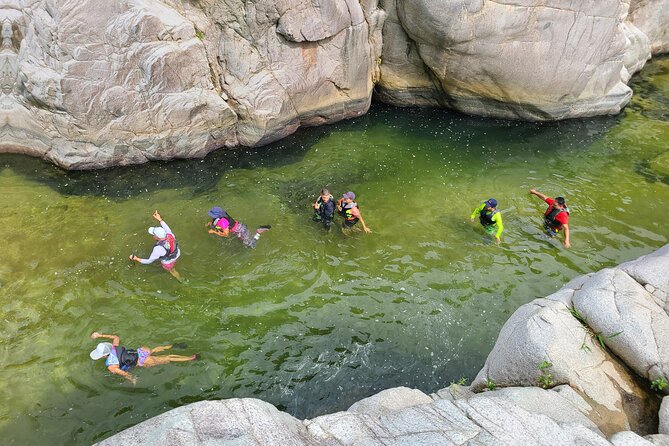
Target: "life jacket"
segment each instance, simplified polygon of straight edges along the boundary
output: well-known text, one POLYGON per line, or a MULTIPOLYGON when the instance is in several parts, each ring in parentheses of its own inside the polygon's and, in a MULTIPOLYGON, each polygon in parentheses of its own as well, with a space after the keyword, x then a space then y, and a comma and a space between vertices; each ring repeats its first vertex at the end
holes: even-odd
POLYGON ((178 250, 178 244, 173 234, 168 234, 164 240, 159 240, 154 246, 160 246, 164 248, 167 252, 164 256, 160 257, 160 261, 169 261, 177 258, 178 250))
POLYGON ((480 211, 479 220, 480 218, 480 223, 484 226, 493 226, 497 223, 493 221, 493 217, 498 211, 499 210, 495 209, 491 212, 487 211, 485 207, 480 211))
POLYGON ((569 211, 568 207, 561 209, 555 207, 551 204, 545 213, 544 218, 544 225, 552 229, 557 232, 557 231, 561 230, 563 225, 560 221, 556 220, 556 218, 560 213, 565 212, 569 215, 569 211))
POLYGON ((212 221, 212 228, 213 226, 215 230, 216 228, 216 224, 222 219, 224 219, 228 221, 229 225, 227 229, 231 230, 232 231, 236 229, 238 224, 239 223, 235 220, 226 212, 224 216, 219 218, 214 218, 212 221))
POLYGON ((316 212, 323 217, 331 219, 334 214, 334 210, 335 206, 334 198, 331 194, 328 203, 323 202, 322 197, 319 196, 316 202, 318 205, 316 212))
POLYGON ((119 363, 119 368, 124 371, 126 371, 133 367, 137 365, 139 359, 139 355, 137 350, 131 349, 126 349, 125 347, 117 346, 116 348, 117 356, 119 363))
POLYGON ((339 213, 345 220, 353 222, 357 222, 359 220, 357 217, 353 216, 351 210, 356 207, 360 208, 359 207, 356 202, 346 203, 341 202, 343 203, 341 205, 342 209, 339 213))

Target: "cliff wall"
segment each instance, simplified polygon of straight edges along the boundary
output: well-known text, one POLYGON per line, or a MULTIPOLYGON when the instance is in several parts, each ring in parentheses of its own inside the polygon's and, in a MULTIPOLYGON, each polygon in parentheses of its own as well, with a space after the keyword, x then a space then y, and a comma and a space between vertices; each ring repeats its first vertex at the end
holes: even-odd
POLYGON ((166 159, 201 157, 218 148, 264 145, 288 135, 300 127, 325 124, 366 113, 375 90, 377 99, 401 106, 442 106, 477 115, 534 120, 549 120, 618 113, 633 95, 626 83, 652 54, 669 51, 669 0, 592 0, 566 3, 556 0, 438 0, 258 0, 251 2, 239 0, 0 0, 0 152, 20 152, 42 157, 69 169, 88 169, 166 159))

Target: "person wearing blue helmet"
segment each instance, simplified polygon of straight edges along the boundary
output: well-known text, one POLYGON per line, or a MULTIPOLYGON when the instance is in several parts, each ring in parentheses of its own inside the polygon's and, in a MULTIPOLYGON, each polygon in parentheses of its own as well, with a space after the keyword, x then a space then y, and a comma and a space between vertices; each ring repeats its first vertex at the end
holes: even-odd
POLYGON ((259 226, 253 234, 244 223, 235 220, 224 210, 218 206, 214 206, 208 211, 208 215, 213 219, 204 225, 208 228, 208 233, 223 237, 228 237, 232 232, 246 247, 255 248, 258 240, 261 234, 271 229, 271 225, 267 225, 259 226))
POLYGON ((485 231, 487 233, 491 235, 495 234, 496 242, 497 244, 501 243, 501 234, 504 228, 501 214, 497 208, 498 203, 496 199, 490 198, 484 202, 474 210, 470 216, 471 221, 474 222, 476 216, 478 216, 479 220, 485 231))

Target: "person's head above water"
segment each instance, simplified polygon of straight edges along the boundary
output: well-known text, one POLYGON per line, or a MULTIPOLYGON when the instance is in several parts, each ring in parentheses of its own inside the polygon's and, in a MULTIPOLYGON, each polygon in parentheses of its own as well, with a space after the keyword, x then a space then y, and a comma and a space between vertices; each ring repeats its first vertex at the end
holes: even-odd
POLYGON ((226 213, 222 208, 218 206, 214 206, 208 211, 208 215, 213 218, 220 218, 225 217, 226 213))
POLYGON ((98 344, 96 348, 89 355, 92 360, 97 360, 110 354, 112 348, 112 344, 108 342, 103 342, 98 344))
POLYGON ((559 205, 560 207, 564 207, 566 206, 566 202, 564 198, 565 197, 556 197, 555 199, 555 203, 559 205))
POLYGON ((497 200, 493 198, 489 198, 485 203, 486 207, 489 208, 496 208, 498 204, 497 200))
POLYGON ((164 228, 160 227, 151 227, 149 228, 148 229, 148 233, 152 235, 155 238, 159 240, 165 239, 167 237, 167 233, 164 228))
POLYGON ((346 200, 346 199, 355 200, 356 195, 352 192, 351 191, 344 193, 342 197, 346 200))

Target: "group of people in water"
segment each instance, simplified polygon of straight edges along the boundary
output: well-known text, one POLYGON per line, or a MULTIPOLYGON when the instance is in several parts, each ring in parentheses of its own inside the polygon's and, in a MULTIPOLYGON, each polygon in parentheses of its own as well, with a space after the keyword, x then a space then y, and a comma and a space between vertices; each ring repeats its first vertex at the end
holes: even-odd
MULTIPOLYGON (((160 364, 195 360, 196 356, 169 355, 155 356, 150 355, 172 348, 172 345, 150 348, 145 346, 134 349, 127 349, 119 345, 119 337, 115 335, 108 335, 95 332, 90 336, 94 339, 109 338, 112 342, 101 342, 90 354, 91 359, 97 360, 105 357, 105 364, 110 372, 122 376, 135 384, 135 377, 128 371, 134 367, 150 367, 160 364)), ((151 215, 160 225, 148 228, 148 232, 156 241, 148 258, 141 258, 133 253, 128 257, 131 261, 149 265, 159 259, 163 268, 180 281, 181 277, 174 267, 181 254, 175 235, 157 210, 151 215)), ((372 232, 366 225, 362 217, 353 192, 347 192, 335 204, 334 198, 327 189, 322 189, 320 195, 313 204, 315 221, 321 222, 325 228, 329 231, 336 210, 343 218, 342 228, 349 229, 360 222, 365 233, 372 232)), ((205 224, 208 233, 227 238, 233 233, 246 247, 255 248, 261 234, 271 229, 271 225, 261 225, 253 232, 242 222, 234 219, 219 206, 214 206, 207 213, 212 219, 205 224)))
MULTIPOLYGON (((131 350, 119 345, 119 336, 102 334, 95 332, 90 336, 94 339, 107 338, 113 342, 102 342, 90 353, 90 357, 95 360, 105 358, 105 364, 110 372, 121 376, 134 383, 136 378, 128 371, 134 367, 150 367, 160 364, 195 360, 196 356, 169 355, 151 356, 153 354, 170 349, 173 345, 159 346, 152 349, 144 346, 131 350)), ((330 230, 336 212, 343 218, 342 225, 343 230, 348 231, 359 222, 366 233, 372 233, 363 220, 354 192, 348 191, 337 202, 327 189, 322 189, 320 194, 313 204, 314 211, 313 220, 322 224, 326 230, 330 230)), ((141 258, 133 254, 129 256, 131 261, 149 265, 159 259, 162 267, 181 281, 180 274, 173 268, 181 254, 176 238, 171 229, 156 209, 152 217, 158 221, 159 226, 149 228, 148 232, 156 241, 149 258, 141 258)), ((207 213, 213 219, 205 224, 208 233, 227 238, 233 233, 246 247, 254 248, 261 235, 271 229, 271 225, 261 225, 253 232, 243 223, 234 219, 219 206, 214 206, 207 213)), ((569 210, 563 197, 551 198, 531 188, 529 192, 547 202, 548 207, 544 214, 544 228, 549 237, 554 237, 563 231, 565 248, 570 248, 569 225, 569 210)), ((498 200, 490 198, 477 207, 470 215, 472 222, 477 217, 487 234, 494 235, 497 243, 501 243, 501 237, 504 227, 501 213, 498 209, 498 200)))
MULTIPOLYGON (((544 219, 543 224, 547 235, 551 237, 555 237, 562 232, 564 233, 564 246, 570 249, 570 238, 568 221, 570 212, 563 197, 550 198, 533 188, 528 192, 540 198, 548 204, 548 207, 544 214, 544 219)), ((497 244, 501 243, 501 235, 504 229, 501 212, 497 209, 498 203, 496 199, 490 198, 477 207, 470 216, 472 223, 477 215, 485 231, 489 234, 494 234, 497 244)))

